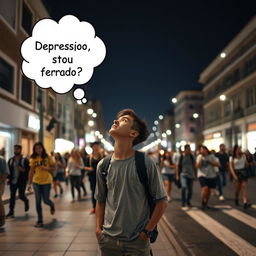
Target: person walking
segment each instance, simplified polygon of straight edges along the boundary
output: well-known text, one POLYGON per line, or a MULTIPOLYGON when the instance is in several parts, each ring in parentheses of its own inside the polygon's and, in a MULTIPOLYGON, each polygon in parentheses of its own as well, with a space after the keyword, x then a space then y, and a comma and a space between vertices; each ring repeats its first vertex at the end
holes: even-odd
POLYGON ((230 158, 229 160, 230 170, 233 177, 235 181, 235 205, 239 207, 239 196, 241 189, 242 191, 242 198, 244 206, 244 210, 250 207, 251 206, 248 202, 247 189, 247 183, 248 177, 246 168, 248 167, 248 163, 246 159, 246 157, 243 153, 240 146, 236 145, 235 145, 233 150, 233 154, 230 158))
POLYGON ((201 146, 200 150, 200 154, 198 155, 196 160, 198 171, 198 176, 201 187, 201 191, 202 209, 204 210, 208 208, 209 208, 208 203, 210 198, 211 192, 211 190, 216 188, 216 173, 214 169, 214 167, 220 167, 220 165, 216 160, 214 155, 210 154, 210 152, 206 146, 201 146))
POLYGON ((18 189, 19 195, 19 199, 21 199, 24 203, 25 212, 29 211, 29 201, 25 194, 27 182, 28 181, 29 165, 29 161, 28 159, 23 157, 22 154, 22 146, 20 145, 14 145, 14 156, 8 160, 8 166, 10 171, 10 175, 8 177, 8 183, 10 187, 10 191, 9 210, 8 215, 7 213, 6 218, 14 218, 14 211, 16 199, 16 193, 18 189))
POLYGON ((104 160, 100 161, 97 168, 97 173, 96 198, 97 202, 96 207, 96 235, 102 255, 103 256, 122 256, 126 255, 141 256, 148 256, 150 252, 150 244, 149 239, 154 229, 164 212, 167 206, 167 198, 161 176, 153 160, 148 155, 143 155, 148 180, 147 187, 141 183, 136 166, 135 156, 138 155, 132 147, 147 139, 149 133, 145 122, 138 117, 133 110, 126 109, 119 112, 109 132, 115 141, 113 154, 110 159, 110 164, 107 170, 103 169, 104 160), (149 193, 153 198, 156 205, 150 218, 150 210, 148 197, 145 189, 148 188, 149 193))
POLYGON ((177 166, 176 164, 176 180, 180 180, 181 186, 182 207, 184 207, 187 203, 187 206, 192 207, 191 202, 193 191, 193 183, 196 177, 196 169, 195 158, 191 152, 190 144, 186 144, 184 147, 184 151, 180 156, 179 161, 177 166))
POLYGON ((64 160, 59 152, 58 152, 54 154, 56 155, 55 156, 56 170, 54 171, 53 184, 54 189, 55 193, 54 198, 57 198, 59 194, 58 193, 57 189, 59 186, 60 191, 60 195, 64 194, 63 193, 63 189, 61 183, 61 182, 65 181, 65 169, 66 167, 65 160, 64 160))
POLYGON ((75 201, 75 187, 78 193, 78 201, 81 200, 81 193, 80 189, 81 185, 81 169, 84 168, 83 160, 82 159, 78 150, 74 149, 71 151, 71 155, 68 161, 67 168, 67 173, 69 177, 71 186, 72 201, 70 202, 74 203, 75 201))
POLYGON ((9 174, 9 169, 7 164, 4 158, 3 157, 4 151, 1 150, 0 155, 0 228, 4 226, 5 222, 5 210, 2 197, 3 197, 4 192, 5 188, 5 184, 7 177, 9 174))
POLYGON ((35 194, 36 203, 36 207, 38 218, 37 223, 36 221, 35 227, 43 227, 43 218, 41 201, 43 200, 46 205, 50 206, 50 213, 53 215, 55 212, 55 208, 54 204, 50 199, 50 194, 51 186, 53 179, 53 173, 56 167, 54 161, 51 156, 47 154, 43 144, 40 142, 36 142, 33 147, 33 152, 30 158, 29 163, 30 167, 28 185, 28 191, 32 192, 31 191, 31 185, 33 182, 33 187, 35 194))
MULTIPOLYGON (((86 176, 87 173, 84 167, 83 169, 82 167, 81 172, 81 187, 83 191, 83 196, 86 196, 87 194, 87 192, 84 180, 86 176)), ((87 159, 88 155, 87 152, 83 149, 80 150, 80 155, 82 158, 84 166, 86 166, 87 159)))
POLYGON ((91 154, 87 157, 85 167, 84 169, 88 172, 88 176, 90 184, 91 194, 92 208, 89 213, 92 214, 96 213, 95 212, 96 206, 95 192, 96 186, 96 173, 97 165, 99 162, 103 157, 101 153, 101 151, 100 142, 96 142, 98 141, 91 143, 92 150, 92 154, 91 154))
POLYGON ((219 159, 220 165, 219 169, 219 173, 217 177, 217 188, 219 192, 219 200, 223 201, 224 200, 225 200, 223 193, 223 187, 225 187, 227 183, 227 175, 229 171, 229 158, 227 153, 226 152, 226 148, 225 144, 220 144, 219 147, 219 152, 218 152, 214 155, 219 159))
POLYGON ((166 151, 162 157, 161 156, 160 165, 161 172, 163 179, 167 195, 167 201, 170 202, 171 202, 171 194, 172 182, 176 181, 175 180, 175 169, 176 165, 174 164, 172 158, 174 153, 166 151))

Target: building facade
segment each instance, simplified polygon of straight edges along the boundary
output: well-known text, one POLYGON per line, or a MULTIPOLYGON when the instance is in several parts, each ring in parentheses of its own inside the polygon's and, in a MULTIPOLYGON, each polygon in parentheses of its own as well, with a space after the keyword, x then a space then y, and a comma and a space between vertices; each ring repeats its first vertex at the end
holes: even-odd
POLYGON ((202 143, 203 139, 203 134, 202 136, 203 128, 203 120, 204 122, 203 113, 203 95, 202 91, 182 91, 176 96, 177 102, 175 105, 174 113, 175 119, 175 134, 176 148, 183 146, 187 143, 191 145, 191 149, 194 150, 196 149, 196 145, 202 143))
POLYGON ((225 143, 227 147, 231 149, 236 144, 241 145, 243 149, 248 149, 253 152, 256 145, 256 15, 223 50, 221 54, 215 58, 205 70, 201 73, 199 82, 203 83, 205 86, 203 90, 204 96, 205 127, 204 132, 204 137, 205 143, 209 148, 217 150, 220 143, 225 143))
MULTIPOLYGON (((23 147, 23 151, 24 155, 31 155, 34 142, 38 140, 39 120, 38 111, 38 92, 39 88, 30 80, 23 75, 21 69, 22 58, 20 52, 21 45, 24 39, 31 35, 32 27, 38 20, 49 16, 41 1, 37 0, 11 0, 7 1, 0 1, 0 91, 0 148, 4 147, 7 153, 6 158, 11 157, 14 144, 21 143, 23 147)), ((45 125, 51 119, 56 102, 56 94, 47 89, 43 91, 45 107, 44 121, 45 125)), ((45 143, 48 151, 52 150, 52 143, 54 136, 53 132, 45 132, 45 143)))

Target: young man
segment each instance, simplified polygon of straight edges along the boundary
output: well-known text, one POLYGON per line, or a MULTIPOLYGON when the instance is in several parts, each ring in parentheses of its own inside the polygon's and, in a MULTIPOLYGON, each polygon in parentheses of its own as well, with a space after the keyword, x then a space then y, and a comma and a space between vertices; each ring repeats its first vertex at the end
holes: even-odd
POLYGON ((140 182, 135 164, 134 151, 133 146, 143 142, 148 136, 148 132, 146 124, 135 114, 133 110, 125 109, 118 113, 117 117, 109 132, 115 141, 114 150, 110 163, 107 176, 104 177, 101 168, 103 160, 98 164, 97 171, 97 175, 96 198, 97 202, 96 209, 96 234, 101 251, 103 256, 110 256, 133 255, 148 256, 150 252, 150 244, 149 239, 151 232, 157 224, 166 209, 167 203, 167 198, 161 177, 153 160, 149 157, 145 155, 145 162, 149 183, 149 190, 156 203, 156 206, 150 219, 149 214, 149 210, 148 199, 143 184, 140 182))
POLYGON ((25 192, 28 179, 29 168, 29 162, 27 158, 23 158, 22 153, 21 155, 22 150, 22 146, 20 145, 14 145, 14 155, 13 157, 9 159, 8 164, 10 172, 10 174, 8 178, 8 183, 10 186, 10 197, 9 212, 6 216, 6 218, 14 218, 14 212, 16 197, 16 192, 18 188, 19 193, 19 197, 24 203, 25 207, 25 211, 26 213, 29 209, 29 201, 27 197, 25 196, 25 192))
POLYGON ((223 200, 222 201, 225 199, 223 195, 223 187, 226 186, 227 180, 227 176, 229 165, 229 158, 227 153, 226 152, 226 148, 224 144, 220 144, 219 147, 220 150, 214 155, 219 159, 220 165, 219 170, 220 170, 219 174, 217 176, 217 186, 219 193, 219 200, 223 200))
POLYGON ((0 229, 5 223, 5 211, 2 198, 3 194, 4 194, 5 184, 6 179, 9 173, 9 169, 7 164, 4 158, 3 159, 4 152, 2 149, 0 152, 0 229))
POLYGON ((181 155, 179 159, 179 163, 176 166, 176 179, 179 180, 180 178, 181 186, 182 206, 183 208, 187 203, 187 206, 191 207, 192 206, 190 201, 191 201, 193 190, 193 181, 195 180, 196 176, 196 165, 194 156, 192 155, 190 145, 186 144, 184 147, 184 153, 181 153, 181 155))

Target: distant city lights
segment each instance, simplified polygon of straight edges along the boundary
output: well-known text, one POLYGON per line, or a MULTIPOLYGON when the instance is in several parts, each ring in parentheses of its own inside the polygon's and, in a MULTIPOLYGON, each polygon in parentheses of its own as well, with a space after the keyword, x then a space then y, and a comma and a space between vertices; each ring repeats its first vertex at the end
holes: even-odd
POLYGON ((173 104, 177 103, 177 98, 172 98, 172 103, 175 103, 173 104))
POLYGON ((224 52, 223 51, 220 55, 221 58, 225 58, 226 57, 226 53, 224 52))
POLYGON ((181 125, 178 123, 174 126, 178 129, 179 129, 181 125))
POLYGON ((91 115, 94 113, 93 109, 89 108, 87 111, 88 114, 91 115))

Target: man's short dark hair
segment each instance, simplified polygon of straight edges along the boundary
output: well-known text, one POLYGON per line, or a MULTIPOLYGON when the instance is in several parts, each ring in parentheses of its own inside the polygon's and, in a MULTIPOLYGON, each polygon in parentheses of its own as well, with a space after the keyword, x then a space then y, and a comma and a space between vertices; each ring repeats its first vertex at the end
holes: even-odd
POLYGON ((101 142, 100 141, 97 141, 90 143, 90 146, 93 147, 95 145, 101 145, 101 142))
POLYGON ((144 141, 148 138, 149 134, 149 133, 146 122, 138 117, 132 109, 124 109, 117 114, 117 118, 119 118, 125 115, 129 115, 130 116, 134 119, 133 122, 132 129, 136 130, 139 134, 133 141, 133 146, 134 146, 144 141))
POLYGON ((14 145, 14 148, 20 148, 18 149, 22 150, 22 146, 18 144, 14 145))

